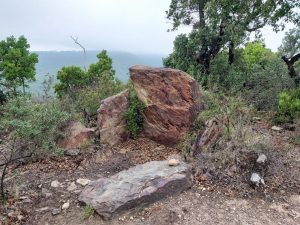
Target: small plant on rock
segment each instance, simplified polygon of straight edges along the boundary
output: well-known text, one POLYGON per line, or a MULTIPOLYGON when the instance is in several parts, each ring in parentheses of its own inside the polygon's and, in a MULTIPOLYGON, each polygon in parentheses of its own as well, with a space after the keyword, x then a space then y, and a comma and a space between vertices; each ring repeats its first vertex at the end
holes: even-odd
POLYGON ((128 129, 131 138, 136 138, 138 134, 142 131, 143 120, 143 116, 142 114, 145 107, 144 103, 139 100, 136 93, 133 88, 130 88, 130 105, 128 109, 125 113, 124 115, 126 119, 127 127, 127 131, 128 129))

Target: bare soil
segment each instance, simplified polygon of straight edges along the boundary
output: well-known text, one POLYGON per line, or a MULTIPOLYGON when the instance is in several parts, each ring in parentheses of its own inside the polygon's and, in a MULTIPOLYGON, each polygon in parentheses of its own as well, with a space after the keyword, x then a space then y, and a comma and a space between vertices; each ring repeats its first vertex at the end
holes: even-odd
MULTIPOLYGON (((206 168, 211 165, 202 160, 203 164, 196 172, 193 187, 184 193, 164 199, 146 208, 139 208, 116 217, 109 221, 103 221, 96 213, 88 219, 83 219, 84 206, 80 205, 77 199, 80 192, 84 187, 78 184, 76 189, 72 191, 66 189, 79 178, 86 178, 92 180, 102 177, 107 177, 132 166, 154 160, 165 160, 175 154, 180 154, 179 149, 166 147, 142 137, 112 148, 97 145, 90 149, 86 149, 81 155, 74 157, 64 157, 52 158, 37 162, 10 168, 6 181, 10 195, 7 206, 1 208, 0 224, 26 224, 31 225, 50 224, 88 225, 101 224, 146 224, 153 225, 178 224, 300 224, 300 147, 295 144, 290 144, 290 138, 295 135, 295 131, 272 132, 267 125, 259 123, 253 126, 259 133, 264 132, 271 137, 275 145, 268 157, 270 162, 269 169, 265 179, 266 186, 256 188, 250 187, 248 180, 251 173, 250 167, 243 167, 243 162, 233 171, 231 166, 206 168), (70 207, 56 215, 52 215, 53 209, 59 209, 66 202, 70 202, 70 207), (51 187, 51 182, 55 180, 61 183, 59 187, 51 187)), ((245 162, 252 163, 248 156, 243 158, 245 162)))

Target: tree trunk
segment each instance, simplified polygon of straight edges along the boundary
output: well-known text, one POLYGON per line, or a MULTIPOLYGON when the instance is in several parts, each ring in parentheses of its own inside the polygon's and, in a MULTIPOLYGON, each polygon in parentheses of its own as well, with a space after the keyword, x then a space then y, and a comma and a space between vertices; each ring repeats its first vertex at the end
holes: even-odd
POLYGON ((22 84, 23 90, 23 94, 25 97, 25 82, 23 77, 22 80, 22 84))
POLYGON ((229 45, 228 61, 228 64, 231 65, 233 64, 234 60, 234 44, 232 40, 229 45))
POLYGON ((282 56, 283 61, 287 64, 288 68, 288 73, 290 77, 294 80, 295 86, 296 87, 300 87, 300 78, 299 73, 298 75, 294 67, 294 63, 300 59, 300 53, 299 53, 295 55, 289 59, 285 56, 282 56))

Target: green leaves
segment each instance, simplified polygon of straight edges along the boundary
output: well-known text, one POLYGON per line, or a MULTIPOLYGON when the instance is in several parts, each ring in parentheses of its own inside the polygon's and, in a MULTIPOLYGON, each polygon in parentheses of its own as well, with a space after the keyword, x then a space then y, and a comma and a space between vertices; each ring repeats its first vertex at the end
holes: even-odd
POLYGON ((69 67, 63 67, 57 74, 57 80, 59 80, 59 81, 58 85, 57 83, 54 88, 59 97, 61 97, 65 94, 69 93, 74 94, 75 90, 83 86, 87 83, 87 74, 79 67, 75 66, 71 66, 69 67))
POLYGON ((12 99, 6 104, 0 108, 3 114, 0 118, 0 127, 2 131, 10 133, 16 138, 24 142, 28 146, 30 151, 35 151, 36 158, 46 154, 53 154, 57 150, 56 141, 61 135, 60 128, 69 120, 70 116, 69 114, 61 110, 55 102, 51 102, 42 104, 36 104, 27 98, 25 97, 19 97, 12 99))
POLYGON ((137 97, 136 93, 133 88, 130 88, 130 105, 128 109, 124 114, 126 120, 127 130, 128 130, 131 137, 132 138, 136 138, 138 134, 142 131, 143 119, 143 118, 142 114, 145 107, 144 103, 140 101, 137 97))
POLYGON ((35 65, 38 61, 38 56, 34 53, 30 53, 29 50, 30 45, 28 44, 26 38, 23 36, 19 36, 18 40, 12 36, 0 42, 0 79, 4 77, 5 83, 5 88, 9 89, 12 88, 14 92, 16 92, 16 88, 22 85, 25 92, 26 82, 31 81, 35 81, 35 65))
POLYGON ((293 120, 294 119, 300 118, 300 88, 299 88, 291 90, 282 92, 279 96, 278 106, 278 110, 280 114, 290 118, 293 120))

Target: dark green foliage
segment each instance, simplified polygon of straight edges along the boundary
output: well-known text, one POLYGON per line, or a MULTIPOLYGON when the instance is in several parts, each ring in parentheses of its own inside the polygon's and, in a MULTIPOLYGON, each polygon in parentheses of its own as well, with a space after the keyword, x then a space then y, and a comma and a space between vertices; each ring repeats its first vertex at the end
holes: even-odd
POLYGON ((75 66, 71 66, 69 67, 63 67, 57 74, 57 79, 59 83, 55 85, 55 91, 59 97, 61 97, 67 94, 74 95, 77 90, 84 86, 87 82, 87 76, 84 70, 83 70, 79 67, 75 66))
POLYGON ((91 64, 89 67, 87 74, 90 83, 91 82, 98 82, 102 75, 103 76, 105 73, 105 77, 106 76, 112 80, 115 78, 115 71, 112 66, 112 59, 107 55, 107 51, 106 50, 102 50, 97 56, 98 60, 98 62, 94 64, 91 64))
POLYGON ((131 138, 136 138, 138 134, 142 131, 143 121, 143 111, 145 106, 144 103, 139 100, 133 88, 131 88, 130 93, 130 105, 128 109, 124 114, 124 115, 126 119, 127 129, 129 132, 131 138))
POLYGON ((88 86, 86 87, 78 93, 78 98, 76 103, 80 109, 85 109, 90 116, 96 115, 97 110, 99 107, 101 99, 102 100, 108 97, 116 94, 124 90, 125 89, 125 85, 120 82, 119 80, 115 79, 116 80, 111 79, 111 77, 109 73, 105 74, 101 74, 103 75, 98 79, 98 83, 100 83, 96 86, 93 86, 93 88, 88 86))
MULTIPOLYGON (((228 62, 230 65, 234 60, 234 53, 235 47, 242 45, 252 32, 259 34, 262 28, 267 25, 272 26, 276 32, 285 25, 281 21, 290 22, 297 22, 298 11, 294 9, 300 5, 297 1, 278 1, 270 0, 262 1, 252 0, 242 1, 220 0, 172 0, 167 12, 167 17, 172 23, 172 30, 175 30, 182 25, 190 25, 193 29, 189 38, 196 46, 193 50, 192 54, 197 56, 195 59, 200 66, 200 69, 203 76, 207 76, 210 74, 210 65, 212 60, 224 49, 229 49, 228 62)), ((202 79, 206 85, 207 78, 205 77, 202 79)))
POLYGON ((280 93, 279 98, 278 105, 278 109, 279 115, 289 119, 291 122, 292 120, 300 118, 300 88, 296 88, 298 89, 294 89, 280 93))
POLYGON ((35 65, 38 61, 38 57, 37 54, 29 52, 30 45, 27 43, 27 39, 23 36, 21 36, 17 39, 12 36, 5 39, 7 40, 0 41, 0 89, 4 87, 6 91, 10 91, 16 94, 19 86, 23 86, 23 92, 25 95, 25 89, 28 81, 35 81, 35 65))
POLYGON ((90 116, 95 116, 101 100, 110 96, 118 93, 126 88, 119 80, 115 78, 115 71, 112 66, 112 59, 108 57, 107 52, 104 50, 97 55, 98 62, 89 66, 88 71, 85 71, 79 67, 73 66, 68 67, 64 67, 58 72, 57 77, 59 83, 55 85, 55 91, 60 98, 65 100, 62 101, 67 101, 67 104, 74 106, 75 111, 82 111, 86 112, 90 116))
POLYGON ((18 97, 8 101, 1 109, 2 115, 0 119, 0 129, 2 132, 9 133, 21 143, 25 143, 25 145, 22 149, 22 151, 27 151, 32 153, 38 158, 47 155, 55 154, 59 149, 56 144, 57 139, 61 137, 62 134, 59 129, 67 122, 70 117, 69 114, 61 110, 56 102, 50 102, 42 104, 36 104, 27 97, 18 97))

